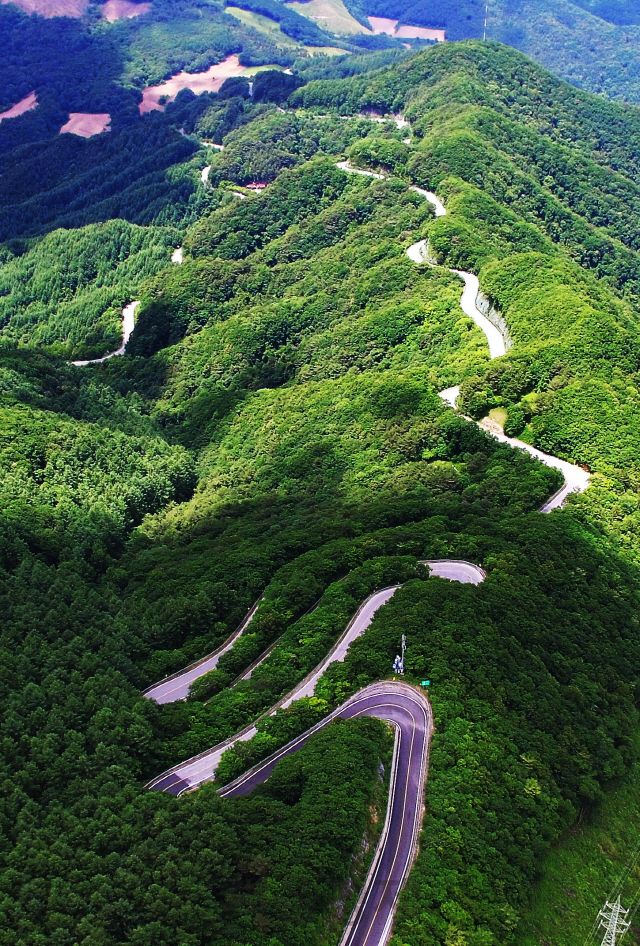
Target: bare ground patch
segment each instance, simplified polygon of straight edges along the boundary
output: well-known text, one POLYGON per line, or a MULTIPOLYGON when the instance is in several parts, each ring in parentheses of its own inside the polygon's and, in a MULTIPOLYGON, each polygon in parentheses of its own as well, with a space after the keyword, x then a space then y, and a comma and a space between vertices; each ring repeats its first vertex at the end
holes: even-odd
POLYGON ((109 0, 101 6, 102 18, 111 23, 115 22, 120 19, 135 17, 151 11, 152 2, 134 3, 129 0, 109 0))
POLYGON ((5 119, 16 117, 35 108, 38 105, 36 92, 32 92, 27 96, 11 108, 0 113, 0 122, 5 119))
POLYGON ((141 114, 156 110, 164 110, 164 104, 160 101, 172 102, 183 88, 190 88, 196 95, 205 92, 217 92, 227 78, 241 75, 246 71, 246 67, 240 65, 238 57, 234 55, 230 55, 222 62, 212 66, 206 72, 198 73, 190 73, 182 72, 176 75, 161 85, 148 87, 143 92, 143 100, 138 107, 141 114))
POLYGON ((60 133, 70 133, 84 138, 88 138, 110 130, 110 114, 106 113, 70 113, 68 122, 60 128, 60 133))
POLYGON ((308 2, 298 2, 294 0, 284 5, 314 22, 321 28, 339 35, 346 35, 370 32, 349 13, 342 0, 308 0, 308 2))
POLYGON ((36 13, 46 18, 50 18, 58 16, 65 16, 74 18, 78 18, 84 15, 88 5, 87 0, 0 0, 1 3, 7 3, 12 2, 26 13, 29 14, 36 13))
POLYGON ((435 29, 399 24, 398 20, 388 18, 369 16, 368 18, 374 33, 379 34, 384 33, 399 38, 415 38, 435 40, 441 42, 445 42, 445 30, 439 29, 435 29))

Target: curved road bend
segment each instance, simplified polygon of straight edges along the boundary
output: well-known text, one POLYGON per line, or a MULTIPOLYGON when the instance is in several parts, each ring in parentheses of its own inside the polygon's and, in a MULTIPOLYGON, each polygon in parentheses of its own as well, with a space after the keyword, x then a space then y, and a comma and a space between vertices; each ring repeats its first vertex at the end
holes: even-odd
MULTIPOLYGON (((152 685, 142 692, 144 696, 161 704, 187 699, 190 685, 200 677, 216 667, 220 657, 230 649, 238 638, 242 635, 252 620, 262 599, 261 597, 252 607, 236 630, 218 649, 198 661, 152 685)), ((486 577, 486 573, 478 566, 461 560, 424 560, 420 563, 428 565, 432 575, 464 583, 478 584, 486 577)), ((341 656, 334 656, 332 662, 336 659, 343 660, 350 643, 365 630, 373 615, 382 602, 373 607, 367 624, 359 624, 358 631, 350 624, 341 639, 341 656)), ((263 659, 269 656, 270 650, 263 655, 263 659)), ((258 664, 252 664, 252 670, 255 670, 258 664)), ((240 679, 249 679, 244 674, 240 679)))
POLYGON ((224 797, 247 794, 257 785, 267 780, 279 760, 301 748, 313 733, 323 728, 336 718, 350 719, 362 716, 372 716, 394 724, 396 735, 388 808, 382 835, 360 896, 342 937, 340 946, 378 946, 385 942, 390 931, 397 900, 415 857, 422 818, 429 749, 433 726, 430 706, 424 694, 405 683, 388 681, 369 686, 353 696, 340 708, 307 732, 218 792, 224 797))
MULTIPOLYGON (((329 665, 336 661, 344 661, 349 645, 363 633, 371 623, 377 610, 391 598, 400 585, 396 585, 374 593, 364 601, 337 642, 320 664, 292 690, 267 711, 272 716, 277 709, 289 707, 293 701, 313 694, 316 684, 329 665)), ((250 724, 240 732, 219 744, 169 769, 148 783, 146 788, 165 791, 175 795, 180 795, 215 777, 215 772, 224 752, 237 742, 250 740, 257 732, 255 724, 250 724)), ((482 569, 468 562, 451 560, 431 560, 425 562, 430 568, 432 575, 464 583, 479 584, 486 576, 482 569)), ((150 697, 150 690, 144 694, 150 697)))
MULTIPOLYGON (((486 418, 478 424, 498 441, 507 444, 513 448, 523 450, 544 464, 560 471, 564 478, 564 485, 539 509, 544 514, 561 507, 569 494, 583 492, 589 486, 590 478, 588 472, 575 465, 545 453, 536 448, 517 439, 509 437, 502 432, 496 424, 486 418)), ((462 309, 484 333, 487 338, 491 360, 505 354, 506 350, 504 337, 497 327, 493 325, 477 307, 476 302, 479 292, 479 282, 475 275, 467 272, 451 269, 450 271, 460 276, 465 284, 460 303, 462 309)), ((417 264, 428 262, 427 253, 427 240, 422 240, 408 248, 406 252, 410 259, 417 264)), ((417 188, 411 188, 420 193, 434 205, 436 216, 446 215, 446 209, 436 196, 430 192, 417 188)), ((455 410, 459 391, 459 385, 440 391, 440 397, 455 410)))
MULTIPOLYGON (((505 341, 501 333, 476 306, 476 301, 479 291, 479 280, 474 274, 450 268, 450 272, 454 273, 461 277, 464 282, 464 289, 460 301, 460 305, 465 314, 469 316, 484 333, 488 341, 491 359, 505 354, 506 350, 505 341)), ((427 262, 427 240, 421 240, 407 248, 406 252, 409 258, 418 265, 427 262)), ((409 186, 410 190, 424 197, 434 206, 436 217, 446 216, 446 209, 437 196, 431 192, 416 186, 409 186)), ((338 162, 337 167, 347 172, 354 173, 379 179, 386 179, 387 175, 356 168, 351 166, 348 161, 338 162)))
MULTIPOLYGON (((337 716, 347 718, 368 714, 392 721, 397 731, 389 804, 383 834, 361 895, 341 941, 341 946, 379 946, 388 939, 399 892, 413 862, 422 815, 422 803, 432 723, 429 705, 424 695, 406 685, 386 681, 366 688, 315 727, 221 791, 222 795, 244 794, 268 777, 278 760, 303 745, 314 730, 326 725, 337 716)), ((250 726, 231 739, 171 769, 149 783, 146 787, 178 795, 212 778, 223 752, 237 741, 250 739, 257 730, 250 726)), ((344 659, 349 644, 367 628, 378 608, 388 601, 399 585, 375 593, 364 602, 331 652, 312 674, 272 708, 271 713, 281 706, 287 706, 296 698, 313 693, 316 682, 331 662, 344 659)), ((528 451, 541 460, 560 469, 565 477, 565 486, 542 507, 543 513, 561 505, 568 491, 587 488, 588 476, 580 469, 491 430, 497 439, 528 451)), ((486 334, 492 358, 505 353, 504 338, 476 307, 477 279, 474 275, 456 270, 465 283, 460 306, 486 334)), ((485 576, 479 567, 463 562, 430 562, 432 573, 449 579, 478 584, 485 576)), ((426 262, 426 240, 408 248, 407 254, 416 263, 426 262)), ((447 212, 434 194, 412 187, 434 204, 438 217, 447 212)), ((450 388, 440 394, 454 408, 459 389, 450 388)), ((382 179, 383 175, 351 168, 346 161, 337 167, 382 179)))
POLYGON ((125 306, 122 312, 122 329, 123 339, 122 344, 119 349, 99 358, 94 359, 73 361, 72 364, 78 366, 84 366, 90 364, 103 362, 113 357, 123 355, 128 341, 135 325, 135 312, 141 301, 134 301, 125 306))

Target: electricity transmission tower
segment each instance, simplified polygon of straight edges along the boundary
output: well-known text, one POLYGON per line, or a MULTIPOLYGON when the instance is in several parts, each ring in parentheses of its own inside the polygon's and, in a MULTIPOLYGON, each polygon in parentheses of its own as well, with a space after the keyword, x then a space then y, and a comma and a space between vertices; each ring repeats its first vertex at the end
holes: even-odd
POLYGON ((483 41, 486 41, 487 17, 488 19, 488 0, 487 1, 485 7, 484 27, 483 36, 483 41))
POLYGON ((624 919, 630 911, 622 908, 619 895, 615 903, 607 901, 603 909, 599 911, 600 922, 599 927, 605 930, 600 946, 616 946, 618 938, 622 936, 630 926, 630 922, 624 919))

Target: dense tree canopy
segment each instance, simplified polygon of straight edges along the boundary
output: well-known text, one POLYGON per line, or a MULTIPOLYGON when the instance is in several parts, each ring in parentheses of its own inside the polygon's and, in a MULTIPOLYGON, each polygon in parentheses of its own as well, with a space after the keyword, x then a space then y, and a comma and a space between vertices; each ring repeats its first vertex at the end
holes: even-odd
MULTIPOLYGON (((156 202, 104 223, 121 198, 107 175, 81 205, 70 204, 62 177, 41 182, 60 198, 30 216, 28 197, 15 220, 33 221, 0 248, 1 568, 3 744, 1 943, 15 945, 319 946, 336 942, 366 866, 362 841, 374 843, 382 819, 389 736, 374 720, 330 726, 247 799, 222 800, 211 785, 179 799, 144 791, 145 780, 252 722, 319 663, 364 597, 381 586, 404 583, 343 662, 329 668, 313 697, 258 722, 258 737, 226 754, 219 775, 224 781, 314 723, 361 686, 389 675, 401 633, 409 635, 408 679, 429 678, 436 723, 420 857, 400 904, 394 944, 510 944, 542 855, 585 805, 595 804, 636 759, 639 600, 637 390, 638 204, 636 113, 568 87, 510 49, 471 43, 441 46, 368 72, 342 66, 292 93, 287 106, 253 102, 237 85, 230 97, 181 95, 165 113, 121 130, 133 142, 124 177, 169 146, 178 152, 148 172, 163 178, 156 202), (446 406, 436 392, 459 382, 465 410, 476 418, 501 407, 508 430, 592 470, 591 490, 549 517, 535 512, 559 484, 559 474, 496 440, 446 406), (258 600, 253 623, 184 702, 161 707, 141 697, 141 689, 219 646, 258 600), (459 309, 462 282, 447 266, 472 270, 508 324, 514 346, 504 358, 490 362, 484 336, 459 309), (67 363, 70 352, 103 350, 117 334, 117 309, 134 294, 142 302, 126 356, 81 369, 67 363), (420 560, 446 557, 474 560, 488 571, 478 588, 430 578, 420 560), (423 238, 442 266, 415 266, 404 250, 423 238), (385 169, 385 179, 349 174, 335 166, 345 156, 362 168, 385 169), (436 190, 448 207, 443 218, 409 184, 436 190), (412 127, 401 127, 372 113, 405 113, 412 127), (199 148, 207 133, 225 150, 199 148), (183 263, 169 263, 170 252, 182 243, 183 263), (249 680, 237 679, 268 650, 249 680)), ((79 142, 91 171, 110 153, 104 143, 79 142)))

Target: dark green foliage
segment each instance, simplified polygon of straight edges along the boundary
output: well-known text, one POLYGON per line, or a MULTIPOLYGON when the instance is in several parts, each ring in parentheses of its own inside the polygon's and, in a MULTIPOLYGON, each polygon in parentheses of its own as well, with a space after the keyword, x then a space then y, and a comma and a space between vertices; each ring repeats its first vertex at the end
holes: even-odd
POLYGON ((48 235, 21 256, 10 259, 0 270, 0 334, 5 338, 24 345, 44 347, 58 354, 76 358, 96 357, 119 348, 122 340, 122 307, 135 298, 140 281, 167 265, 173 247, 180 245, 180 232, 167 228, 144 229, 118 220, 73 231, 59 229, 48 235))
POLYGON ((388 65, 393 65, 408 57, 412 53, 403 46, 399 49, 395 43, 393 48, 352 55, 338 56, 332 56, 316 55, 312 58, 305 61, 299 59, 296 64, 297 70, 306 81, 328 78, 342 78, 367 72, 388 65))
POLYGON ((241 76, 229 78, 225 81, 217 93, 219 99, 227 99, 239 96, 244 99, 250 99, 250 87, 249 80, 241 76))
POLYGON ((289 75, 283 72, 275 70, 266 70, 256 75, 253 85, 253 98, 255 102, 273 102, 277 104, 284 103, 292 92, 303 84, 303 80, 298 75, 289 75))
POLYGON ((397 19, 401 23, 445 30, 447 41, 455 41, 486 38, 517 48, 577 87, 633 102, 640 101, 640 63, 636 52, 640 34, 640 10, 637 0, 569 0, 563 4, 514 0, 492 0, 485 20, 485 0, 433 0, 429 4, 408 0, 348 0, 347 5, 358 18, 370 15, 397 19))
MULTIPOLYGON (((634 751, 637 711, 631 708, 637 683, 634 655, 638 649, 637 579, 587 537, 570 515, 525 518, 517 528, 524 534, 517 566, 507 550, 488 556, 489 578, 477 588, 436 581, 408 583, 378 615, 366 637, 354 643, 344 664, 333 665, 315 693, 326 700, 386 673, 403 632, 408 638, 407 668, 415 680, 430 678, 436 731, 431 752, 426 815, 419 859, 401 904, 394 942, 422 944, 450 941, 458 935, 480 942, 491 935, 501 942, 510 942, 518 904, 525 899, 540 856, 559 829, 571 822, 582 806, 598 800, 601 784, 622 775, 634 751), (612 625, 626 639, 630 661, 621 654, 604 668, 603 651, 612 654, 612 625)), ((514 534, 509 525, 502 537, 514 534)))
MULTIPOLYGON (((19 236, 40 234, 58 227, 75 227, 118 217, 143 226, 154 222, 168 224, 181 223, 190 198, 196 189, 195 181, 187 175, 170 175, 166 170, 188 159, 197 149, 196 145, 153 116, 115 133, 111 132, 86 140, 73 135, 63 135, 21 146, 19 162, 14 150, 0 157, 0 241, 19 236)), ((57 129, 67 119, 64 115, 57 129)))
MULTIPOLYGON (((249 200, 236 203, 199 222, 190 233, 185 242, 185 249, 194 256, 211 255, 214 250, 216 256, 231 259, 245 257, 270 240, 282 235, 293 224, 314 212, 320 202, 331 203, 347 186, 347 177, 328 161, 318 161, 315 166, 305 168, 304 173, 292 172, 274 184, 260 200, 249 200)), ((274 175, 280 169, 274 166, 274 175)))
MULTIPOLYGON (((3 5, 0 9, 0 37, 3 53, 0 65, 0 112, 11 107, 34 90, 40 94, 45 93, 45 109, 53 107, 60 116, 72 111, 104 112, 113 111, 119 124, 123 110, 129 121, 137 103, 137 96, 110 84, 119 77, 121 62, 116 46, 105 33, 90 34, 79 21, 69 18, 45 19, 37 16, 27 17, 12 5, 3 5)), ((16 133, 16 127, 30 120, 26 117, 18 120, 5 120, 0 125, 0 148, 4 149, 5 139, 16 133)))

